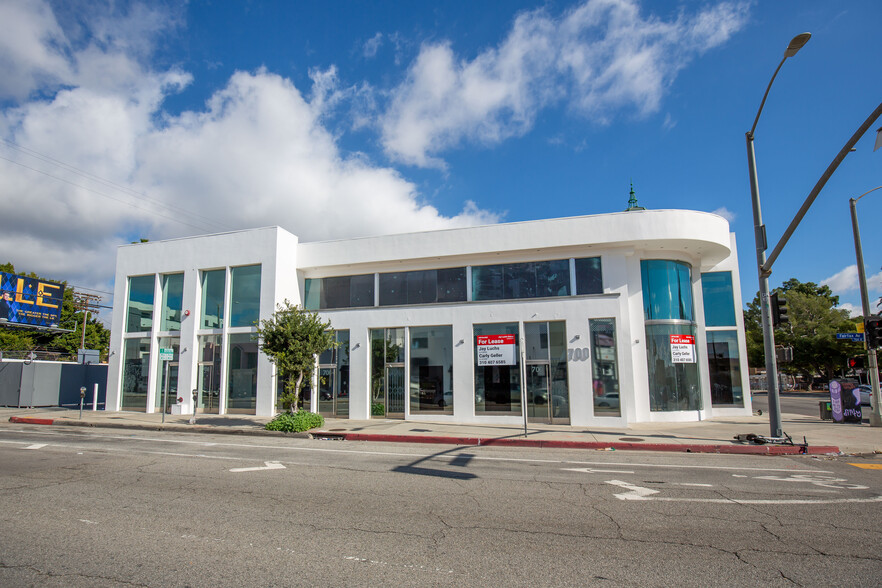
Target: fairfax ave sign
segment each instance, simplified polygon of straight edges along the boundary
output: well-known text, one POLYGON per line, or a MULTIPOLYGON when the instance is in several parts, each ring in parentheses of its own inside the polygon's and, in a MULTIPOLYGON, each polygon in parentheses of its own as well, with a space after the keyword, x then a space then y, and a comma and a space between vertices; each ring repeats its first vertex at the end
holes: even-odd
POLYGON ((672 363, 696 363, 695 354, 695 344, 694 337, 689 335, 670 335, 672 363))
POLYGON ((516 354, 516 336, 512 334, 507 335, 476 336, 477 358, 477 366, 484 366, 517 365, 516 354))

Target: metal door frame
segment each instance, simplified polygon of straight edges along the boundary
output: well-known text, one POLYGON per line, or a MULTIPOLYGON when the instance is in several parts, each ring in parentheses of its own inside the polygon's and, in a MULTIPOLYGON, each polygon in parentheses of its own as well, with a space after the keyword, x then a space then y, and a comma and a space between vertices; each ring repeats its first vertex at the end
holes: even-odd
MULTIPOLYGON (((220 383, 218 379, 218 389, 217 404, 212 411, 209 405, 209 411, 204 408, 197 408, 197 414, 219 414, 220 406, 219 408, 220 400, 220 383)), ((211 380, 214 380, 215 365, 215 361, 205 361, 203 362, 198 362, 197 367, 199 370, 199 374, 201 376, 203 368, 207 367, 211 369, 211 380)), ((209 398, 209 404, 210 406, 213 395, 211 390, 204 390, 200 389, 199 392, 200 396, 207 394, 209 398)), ((203 379, 203 386, 204 384, 204 377, 203 379)))
POLYGON ((385 418, 389 419, 404 420, 406 415, 407 391, 407 374, 405 362, 392 362, 384 364, 384 386, 385 408, 385 418), (401 368, 402 372, 403 389, 402 408, 400 412, 389 412, 390 400, 389 384, 390 380, 388 376, 388 370, 391 368, 401 368))

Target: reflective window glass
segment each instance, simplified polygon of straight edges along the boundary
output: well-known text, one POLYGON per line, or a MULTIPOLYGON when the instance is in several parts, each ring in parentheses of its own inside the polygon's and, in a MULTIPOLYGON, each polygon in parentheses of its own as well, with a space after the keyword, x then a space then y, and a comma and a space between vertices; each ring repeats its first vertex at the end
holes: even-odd
POLYGON ((222 335, 205 335, 198 338, 199 354, 198 358, 197 387, 197 410, 202 413, 217 414, 219 410, 222 351, 222 335))
POLYGON ((154 403, 157 412, 161 411, 164 403, 166 413, 170 413, 173 405, 177 404, 176 400, 178 396, 178 366, 180 346, 180 337, 161 337, 158 341, 160 349, 172 349, 174 357, 170 360, 160 360, 158 365, 154 403))
POLYGON ((731 271, 705 273, 701 275, 705 322, 706 326, 736 326, 736 319, 734 297, 731 271))
POLYGON ((743 406, 744 402, 737 332, 733 331, 707 331, 707 340, 708 362, 711 387, 712 406, 743 406))
POLYGON ((152 330, 152 323, 154 299, 154 275, 129 277, 129 291, 126 326, 126 332, 146 332, 152 330))
POLYGON ((575 259, 576 287, 577 294, 598 294, 603 292, 602 276, 601 257, 575 259))
POLYGON ((321 310, 321 303, 322 279, 307 279, 305 279, 304 290, 304 298, 303 307, 307 310, 321 310))
POLYGON ((521 388, 519 343, 518 339, 519 331, 517 323, 498 323, 494 324, 473 324, 475 350, 474 354, 475 370, 475 413, 514 414, 521 414, 521 388))
POLYGON ((227 383, 227 412, 254 414, 256 409, 257 377, 258 345, 249 333, 229 335, 229 349, 227 383))
POLYGON ((351 276, 350 292, 349 307, 371 307, 375 305, 374 287, 375 283, 374 273, 364 275, 351 276))
POLYGON ((686 263, 668 260, 641 260, 641 273, 644 304, 644 311, 646 320, 693 320, 693 303, 691 281, 691 267, 686 263))
POLYGON ((223 327, 225 291, 225 269, 202 271, 201 298, 201 328, 206 329, 218 329, 223 327))
POLYGON ((523 299, 529 298, 566 296, 570 294, 569 260, 554 260, 548 261, 482 266, 472 267, 472 287, 474 300, 523 299))
POLYGON ((658 324, 646 326, 647 352, 650 398, 650 411, 674 411, 697 410, 702 409, 700 384, 697 358, 695 354, 695 327, 690 325, 658 324), (671 347, 678 346, 676 350, 671 347))
POLYGON ((621 416, 619 381, 617 362, 615 318, 589 320, 593 383, 593 403, 595 416, 621 416))
POLYGON ((432 327, 410 327, 410 413, 418 413, 453 414, 453 395, 452 326, 434 326, 432 327))
POLYGON ((150 362, 150 338, 124 339, 121 411, 146 411, 147 405, 148 383, 148 377, 150 362))
POLYGON ((304 308, 310 310, 317 310, 374 306, 374 274, 366 274, 362 275, 326 277, 326 278, 305 279, 305 295, 304 308))
POLYGON ((256 265, 231 268, 230 327, 246 327, 255 326, 259 317, 261 281, 261 265, 256 265))
POLYGON ((435 270, 426 270, 405 272, 379 273, 379 302, 380 306, 416 304, 430 304, 440 302, 466 301, 466 272, 464 267, 435 270))
POLYGON ((181 327, 183 290, 184 274, 162 275, 162 304, 161 331, 180 331, 181 327))
POLYGON ((455 302, 466 301, 467 297, 467 290, 466 267, 450 268, 437 270, 437 302, 455 302))

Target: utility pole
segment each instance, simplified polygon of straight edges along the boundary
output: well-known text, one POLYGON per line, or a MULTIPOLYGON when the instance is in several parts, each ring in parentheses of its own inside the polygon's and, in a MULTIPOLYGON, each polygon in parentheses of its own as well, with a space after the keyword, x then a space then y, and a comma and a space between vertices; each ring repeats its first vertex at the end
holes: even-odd
POLYGON ((85 339, 86 325, 89 312, 96 313, 102 298, 100 295, 94 294, 82 293, 74 291, 73 295, 75 308, 80 311, 84 311, 82 326, 81 349, 85 349, 85 339))

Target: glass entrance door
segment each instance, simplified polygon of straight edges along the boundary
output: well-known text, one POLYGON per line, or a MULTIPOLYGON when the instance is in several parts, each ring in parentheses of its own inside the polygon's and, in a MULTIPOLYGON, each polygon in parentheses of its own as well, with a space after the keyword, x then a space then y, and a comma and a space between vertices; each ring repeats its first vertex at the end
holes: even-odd
POLYGON ((163 366, 162 370, 159 390, 157 391, 156 404, 157 409, 164 410, 167 414, 171 414, 171 407, 177 403, 178 389, 178 362, 163 362, 167 366, 163 366), (163 407, 163 400, 166 402, 163 407))
POLYGON ((318 412, 323 415, 330 416, 335 416, 335 366, 320 366, 318 376, 318 412))
POLYGON ((404 365, 387 364, 385 381, 386 383, 386 418, 394 418, 403 419, 405 415, 405 400, 406 396, 405 375, 404 365))
POLYGON ((218 414, 219 408, 219 394, 220 388, 218 371, 213 363, 200 363, 198 388, 197 407, 197 412, 205 414, 218 414))
POLYGON ((526 383, 527 397, 527 415, 530 422, 550 423, 552 416, 550 409, 551 407, 551 401, 549 389, 549 363, 528 363, 526 367, 527 373, 526 383))

